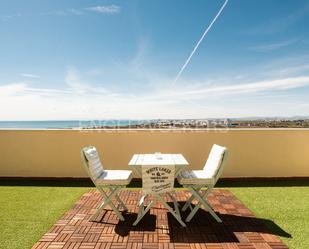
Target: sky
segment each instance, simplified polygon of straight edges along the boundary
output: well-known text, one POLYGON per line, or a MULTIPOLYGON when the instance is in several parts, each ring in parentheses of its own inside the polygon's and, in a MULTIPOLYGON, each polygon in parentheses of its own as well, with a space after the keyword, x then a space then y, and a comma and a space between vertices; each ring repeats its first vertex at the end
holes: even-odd
POLYGON ((91 1, 71 0, 62 1, 20 0, 2 0, 0 4, 0 120, 56 120, 188 118, 224 118, 290 116, 309 116, 309 2, 305 0, 166 0, 91 1), (224 3, 224 8, 205 36, 200 40, 224 3))

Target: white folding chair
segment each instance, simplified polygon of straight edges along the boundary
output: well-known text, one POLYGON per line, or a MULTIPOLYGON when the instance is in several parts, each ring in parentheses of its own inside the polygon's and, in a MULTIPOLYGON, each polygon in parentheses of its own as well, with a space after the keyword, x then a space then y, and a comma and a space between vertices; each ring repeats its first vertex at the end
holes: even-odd
POLYGON ((91 146, 88 147, 84 147, 81 151, 81 157, 85 168, 92 181, 103 197, 103 202, 99 206, 96 212, 90 219, 91 221, 95 220, 102 209, 107 205, 109 205, 119 218, 123 222, 124 218, 112 201, 114 197, 119 204, 126 212, 128 209, 118 195, 118 192, 123 188, 129 184, 132 178, 132 171, 128 170, 104 170, 97 151, 95 147, 91 146), (109 194, 103 190, 107 187, 110 191, 109 194))
POLYGON ((178 182, 186 188, 188 188, 191 190, 192 194, 183 207, 181 211, 185 211, 189 206, 191 210, 190 214, 186 217, 186 222, 189 222, 194 216, 202 204, 216 220, 218 222, 223 222, 214 211, 206 200, 207 196, 214 187, 216 183, 221 175, 226 161, 227 155, 227 148, 214 144, 212 148, 206 163, 203 170, 190 170, 181 172, 177 178, 178 182), (198 203, 193 209, 191 206, 191 204, 194 199, 197 199, 198 203), (206 187, 205 191, 201 190, 206 187))
POLYGON ((187 225, 182 221, 177 201, 172 195, 174 189, 175 167, 174 165, 158 166, 149 166, 144 165, 142 168, 142 173, 143 195, 138 205, 139 207, 138 215, 136 220, 133 224, 133 226, 136 226, 153 205, 159 200, 167 209, 177 220, 184 228, 187 225), (175 210, 167 204, 162 195, 166 194, 172 199, 174 206, 175 210), (147 206, 144 205, 146 199, 150 194, 155 198, 149 202, 147 206))

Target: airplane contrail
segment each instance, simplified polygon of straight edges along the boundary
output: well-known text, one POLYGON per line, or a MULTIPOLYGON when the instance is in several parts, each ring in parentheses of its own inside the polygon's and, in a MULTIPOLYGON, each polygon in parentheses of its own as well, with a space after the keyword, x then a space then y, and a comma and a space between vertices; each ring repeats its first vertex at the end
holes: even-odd
POLYGON ((217 14, 209 25, 206 29, 201 37, 197 43, 189 56, 180 70, 176 76, 173 83, 175 84, 185 69, 189 63, 191 59, 200 45, 206 35, 209 31, 213 25, 224 9, 227 4, 229 0, 225 0, 224 4, 222 6, 218 12, 217 14))

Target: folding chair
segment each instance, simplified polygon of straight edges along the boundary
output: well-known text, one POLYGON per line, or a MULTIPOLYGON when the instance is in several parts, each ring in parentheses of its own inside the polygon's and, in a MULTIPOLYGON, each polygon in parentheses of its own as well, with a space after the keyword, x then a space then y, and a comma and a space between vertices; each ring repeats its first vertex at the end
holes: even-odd
POLYGON ((140 200, 139 205, 138 203, 139 209, 137 218, 133 224, 135 227, 154 204, 155 205, 157 201, 160 201, 167 209, 177 220, 184 228, 187 225, 182 221, 177 201, 173 196, 172 193, 174 189, 175 167, 174 165, 158 166, 153 166, 144 165, 142 168, 142 176, 143 192, 144 194, 140 200), (167 203, 164 199, 163 194, 167 194, 172 200, 174 205, 175 210, 170 206, 167 203), (155 198, 149 202, 147 206, 143 205, 150 194, 155 198))
POLYGON ((177 178, 178 182, 186 188, 190 189, 192 194, 190 198, 186 202, 182 209, 184 212, 189 206, 191 210, 190 214, 186 217, 186 222, 189 222, 194 216, 200 207, 203 205, 216 220, 218 222, 223 222, 214 211, 206 200, 207 196, 214 187, 216 183, 221 175, 224 167, 227 156, 227 149, 218 145, 214 144, 212 148, 206 163, 203 170, 193 170, 185 171, 181 172, 177 178), (194 199, 197 199, 198 203, 193 209, 191 206, 191 204, 194 199), (206 187, 205 192, 201 189, 206 187))
POLYGON ((90 146, 88 147, 84 147, 81 151, 81 157, 85 168, 87 172, 94 184, 101 194, 103 198, 103 202, 99 206, 96 212, 90 219, 91 221, 95 220, 102 209, 108 205, 109 205, 116 214, 121 221, 124 221, 124 217, 122 215, 116 207, 113 202, 113 197, 126 212, 128 209, 118 195, 118 192, 123 188, 129 184, 132 178, 132 171, 128 170, 104 170, 97 151, 95 147, 90 146), (103 190, 107 187, 110 191, 109 194, 103 190))

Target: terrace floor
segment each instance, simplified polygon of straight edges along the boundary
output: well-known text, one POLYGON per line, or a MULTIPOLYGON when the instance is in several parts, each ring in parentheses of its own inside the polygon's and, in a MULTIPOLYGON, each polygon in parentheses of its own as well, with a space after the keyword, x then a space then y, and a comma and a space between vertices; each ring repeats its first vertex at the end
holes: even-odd
MULTIPOLYGON (((276 233, 272 232, 266 227, 266 223, 276 226, 272 221, 256 218, 251 211, 247 208, 229 191, 216 189, 208 196, 208 201, 224 222, 219 224, 210 216, 208 212, 200 209, 191 222, 187 223, 187 227, 183 228, 161 204, 157 203, 136 227, 131 226, 137 215, 137 205, 141 192, 136 190, 123 190, 120 195, 130 210, 124 213, 125 221, 121 222, 111 210, 104 209, 95 222, 90 222, 89 218, 96 210, 97 205, 103 200, 97 190, 92 190, 83 195, 70 210, 66 212, 32 248, 37 249, 49 248, 82 249, 98 248, 108 249, 186 249, 288 249, 277 236, 289 236, 279 227, 275 228, 276 233)), ((177 191, 177 199, 182 206, 190 194, 187 190, 177 191)), ((184 212, 183 218, 189 213, 184 212)))

